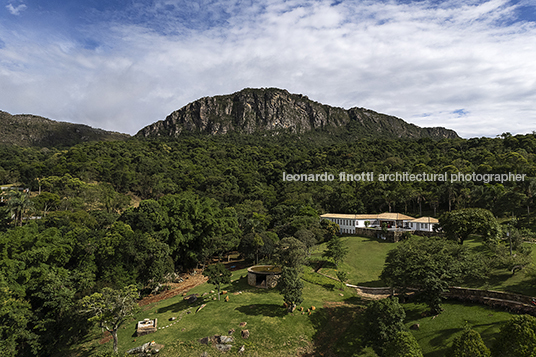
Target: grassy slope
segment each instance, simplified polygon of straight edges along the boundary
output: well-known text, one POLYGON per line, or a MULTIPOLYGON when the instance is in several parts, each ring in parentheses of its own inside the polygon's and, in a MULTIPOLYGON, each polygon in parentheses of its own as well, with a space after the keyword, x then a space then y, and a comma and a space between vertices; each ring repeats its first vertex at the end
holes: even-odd
MULTIPOLYGON (((349 252, 338 268, 348 273, 348 282, 355 285, 366 286, 385 286, 385 284, 378 278, 383 268, 385 259, 388 252, 396 247, 398 243, 388 243, 377 239, 351 236, 342 238, 345 245, 349 248, 349 252)), ((326 247, 325 243, 317 247, 312 255, 312 259, 321 259, 321 256, 326 247)), ((336 277, 336 270, 334 266, 327 264, 320 272, 336 277)))
MULTIPOLYGON (((471 284, 466 284, 467 286, 476 288, 501 291, 516 293, 532 296, 536 296, 536 286, 534 281, 534 277, 531 276, 531 268, 530 267, 517 272, 513 276, 510 271, 503 269, 493 271, 488 281, 475 282, 471 284)), ((481 239, 474 236, 473 238, 463 243, 466 244, 473 249, 478 250, 482 243, 481 239)), ((532 258, 533 264, 536 264, 536 244, 524 243, 532 248, 532 258)))
MULTIPOLYGON (((152 340, 167 346, 161 351, 160 356, 198 356, 205 351, 214 356, 221 353, 196 341, 201 338, 215 334, 226 334, 229 329, 234 328, 236 341, 230 355, 234 355, 243 343, 249 356, 295 356, 297 351, 308 352, 315 350, 317 354, 309 355, 338 356, 372 356, 370 349, 363 349, 360 340, 362 334, 359 315, 367 304, 356 296, 353 290, 346 288, 341 297, 337 282, 316 275, 315 284, 305 282, 303 307, 308 308, 315 305, 316 309, 311 315, 298 313, 289 316, 281 306, 283 300, 277 290, 263 290, 250 287, 245 280, 246 270, 240 270, 233 273, 233 283, 227 288, 230 294, 230 302, 206 300, 207 306, 198 313, 185 314, 189 310, 194 311, 202 301, 190 306, 180 296, 148 306, 119 331, 120 351, 124 351, 152 340), (133 336, 136 322, 147 317, 158 318, 159 326, 171 325, 155 333, 137 338, 133 336), (238 323, 245 321, 252 336, 246 340, 241 339, 238 323), (173 316, 182 319, 172 325, 168 319, 173 316), (237 291, 244 291, 239 295, 232 295, 237 291)), ((423 304, 405 304, 408 327, 415 323, 420 323, 420 329, 413 332, 427 357, 443 356, 457 333, 461 332, 465 323, 480 332, 486 344, 490 347, 501 323, 512 317, 509 313, 482 306, 456 303, 444 303, 444 312, 435 318, 420 316, 428 309, 423 304)), ((360 285, 381 286, 378 276, 383 267, 383 262, 388 251, 397 245, 360 237, 346 237, 342 239, 351 251, 341 266, 343 270, 348 271, 351 283, 360 285)), ((511 286, 520 287, 528 277, 518 272, 515 276, 493 287, 499 290, 511 286)), ((101 345, 94 340, 86 346, 87 356, 91 355, 97 350, 111 349, 111 342, 101 345)), ((203 284, 189 292, 202 294, 214 289, 213 285, 203 284)), ((319 259, 326 245, 322 245, 313 252, 313 259, 319 259)), ((335 276, 335 269, 327 267, 323 271, 335 276)), ((481 243, 469 240, 466 244, 476 247, 481 243)))
MULTIPOLYGON (((218 351, 199 343, 198 339, 216 334, 227 335, 228 331, 234 327, 236 342, 231 350, 236 352, 243 343, 249 356, 295 356, 297 350, 306 351, 311 350, 313 337, 321 328, 327 315, 322 308, 324 302, 329 301, 338 304, 349 298, 354 309, 362 304, 351 289, 345 289, 343 296, 339 295, 341 291, 328 289, 305 282, 303 305, 306 309, 314 305, 316 309, 311 315, 298 313, 288 315, 282 306, 283 300, 277 290, 257 289, 247 285, 245 269, 233 273, 234 282, 226 288, 229 292, 230 302, 211 300, 212 294, 207 295, 205 301, 207 306, 199 312, 194 313, 203 300, 190 305, 180 296, 147 306, 119 331, 120 353, 153 340, 166 346, 159 355, 164 356, 198 356, 206 350, 211 355, 218 355, 218 351), (158 327, 169 326, 154 333, 140 337, 134 337, 136 321, 154 317, 158 318, 158 327), (249 329, 251 336, 246 341, 240 337, 239 322, 247 322, 245 329, 249 329), (174 324, 168 318, 182 316, 181 320, 174 324), (244 291, 239 295, 232 295, 238 291, 244 291), (192 314, 185 314, 189 309, 192 314)), ((94 342, 87 348, 89 356, 97 350, 110 349, 111 342, 101 346, 94 342)), ((193 289, 189 293, 202 293, 215 289, 212 285, 204 284, 193 289)))
POLYGON ((423 351, 425 357, 441 357, 446 356, 446 351, 452 344, 453 339, 462 332, 465 323, 480 333, 485 343, 488 347, 492 346, 495 335, 499 330, 502 323, 510 319, 512 315, 508 312, 492 309, 486 306, 455 303, 448 303, 442 304, 444 311, 436 317, 422 317, 421 314, 426 313, 428 309, 425 305, 421 304, 408 303, 403 305, 406 311, 406 325, 408 328, 416 323, 420 325, 419 330, 412 331, 423 351))

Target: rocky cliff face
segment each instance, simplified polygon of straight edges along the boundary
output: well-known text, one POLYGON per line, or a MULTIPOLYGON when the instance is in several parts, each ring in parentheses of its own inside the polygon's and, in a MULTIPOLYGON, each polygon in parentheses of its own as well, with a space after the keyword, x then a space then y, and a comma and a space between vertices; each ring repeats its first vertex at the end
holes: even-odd
POLYGON ((353 131, 364 137, 384 136, 389 137, 415 137, 450 138, 458 137, 454 131, 441 128, 419 128, 400 119, 360 108, 345 109, 327 106, 311 100, 305 96, 297 94, 291 94, 285 90, 273 88, 264 89, 248 89, 229 95, 201 98, 172 113, 163 121, 159 121, 140 130, 135 136, 148 138, 175 137, 189 133, 199 133, 213 135, 234 132, 248 134, 267 131, 276 132, 305 133, 314 130, 323 130, 330 132, 352 128, 353 131))

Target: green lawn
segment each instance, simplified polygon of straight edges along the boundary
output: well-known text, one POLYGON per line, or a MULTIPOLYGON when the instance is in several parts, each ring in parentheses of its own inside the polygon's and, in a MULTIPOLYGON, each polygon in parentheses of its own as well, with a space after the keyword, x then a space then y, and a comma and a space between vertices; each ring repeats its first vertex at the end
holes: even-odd
MULTIPOLYGON (((247 284, 245 269, 233 272, 233 283, 223 289, 228 290, 229 302, 212 300, 213 294, 209 294, 190 305, 179 296, 147 306, 119 331, 120 353, 152 340, 165 345, 159 356, 197 356, 206 351, 212 356, 223 355, 212 347, 200 344, 199 339, 216 334, 226 335, 230 329, 236 329, 234 336, 236 340, 229 355, 235 355, 241 345, 245 345, 247 356, 296 356, 298 351, 305 352, 316 351, 314 355, 333 356, 374 356, 370 349, 363 349, 361 341, 362 332, 360 315, 368 303, 360 299, 352 289, 339 290, 342 286, 335 281, 312 272, 311 267, 304 267, 304 308, 317 307, 311 314, 297 312, 288 315, 282 306, 283 300, 278 291, 253 288, 247 284), (158 318, 158 325, 163 328, 152 334, 140 337, 134 337, 136 322, 145 318, 158 318), (245 340, 240 337, 240 322, 247 322, 250 338, 245 340), (201 303, 208 304, 202 311, 194 313, 201 303), (174 322, 168 321, 172 317, 178 318, 174 322), (232 294, 241 291, 238 295, 232 294)), ((508 312, 493 310, 484 306, 447 302, 443 304, 445 311, 435 318, 421 316, 428 309, 426 305, 410 303, 403 305, 407 312, 406 326, 420 323, 420 329, 412 332, 423 349, 426 357, 444 356, 453 339, 463 328, 466 323, 479 332, 489 348, 502 323, 512 317, 508 312)), ((351 250, 339 268, 349 273, 349 283, 358 285, 384 286, 378 277, 383 267, 385 256, 398 245, 361 237, 343 237, 343 241, 351 250)), ((513 276, 503 276, 496 274, 487 284, 488 288, 522 292, 524 285, 526 291, 532 291, 532 285, 527 283, 529 278, 523 271, 513 276)), ((93 340, 85 345, 80 356, 91 356, 100 351, 111 349, 111 342, 101 345, 96 341, 103 336, 100 329, 95 329, 93 340)), ((189 291, 200 295, 215 289, 212 285, 204 284, 189 291)), ((311 261, 319 261, 326 245, 319 245, 312 254, 311 261)), ((335 277, 336 267, 328 265, 321 271, 335 277)), ((479 240, 468 240, 466 244, 478 250, 479 240)))
MULTIPOLYGON (((229 302, 223 301, 212 300, 213 294, 206 295, 204 299, 199 299, 193 306, 184 301, 182 295, 147 306, 121 329, 118 334, 121 353, 150 341, 166 345, 159 356, 198 356, 206 350, 211 355, 218 355, 219 351, 198 342, 200 338, 215 335, 226 335, 230 329, 235 329, 234 337, 236 341, 231 352, 236 351, 244 344, 249 356, 295 356, 297 350, 311 350, 313 338, 326 315, 322 312, 324 301, 336 304, 349 300, 354 307, 362 304, 353 290, 348 288, 342 291, 305 282, 303 307, 305 311, 313 306, 317 309, 310 314, 298 312, 289 315, 282 306, 283 300, 278 290, 259 289, 249 286, 245 277, 247 273, 245 269, 233 273, 233 283, 225 288, 230 298, 229 302), (159 327, 166 327, 146 336, 134 337, 136 322, 145 318, 157 318, 159 327), (250 333, 250 338, 245 340, 240 337, 240 322, 247 322, 246 328, 250 333), (194 313, 203 300, 207 305, 200 312, 194 313), (169 321, 170 317, 182 318, 177 322, 169 321), (237 295, 232 294, 239 291, 244 293, 237 295)), ((86 348, 88 356, 99 350, 111 349, 111 341, 101 346, 95 341, 86 348)), ((191 290, 188 294, 196 293, 201 294, 214 290, 214 285, 204 284, 191 290)), ((98 328, 98 335, 102 336, 98 328)))
POLYGON ((421 317, 422 313, 429 310, 425 305, 412 303, 402 304, 406 312, 406 325, 408 328, 416 323, 420 325, 418 330, 411 330, 423 350, 425 357, 443 357, 448 348, 452 345, 453 339, 462 332, 465 324, 467 324, 472 328, 480 333, 486 345, 491 348, 495 335, 499 330, 501 324, 510 319, 512 315, 508 312, 492 309, 486 306, 449 302, 442 305, 445 311, 435 317, 421 317))
MULTIPOLYGON (((354 236, 342 237, 342 239, 345 245, 349 248, 349 252, 342 263, 340 263, 338 269, 348 272, 348 282, 355 285, 366 286, 386 286, 379 278, 381 272, 388 252, 396 247, 398 243, 388 243, 384 241, 372 238, 367 238, 354 236)), ((325 249, 326 243, 318 246, 312 255, 312 259, 317 260, 321 259, 322 254, 325 249)), ((335 277, 337 272, 333 265, 327 264, 320 272, 335 277)))
MULTIPOLYGON (((513 274, 509 271, 505 269, 498 269, 492 272, 489 279, 485 281, 474 282, 470 284, 465 284, 469 287, 492 290, 502 291, 516 293, 531 296, 536 296, 536 282, 534 277, 530 274, 532 269, 535 267, 530 267, 517 271, 513 274)), ((482 240, 478 237, 473 237, 463 242, 476 251, 482 247, 482 240)), ((532 249, 532 264, 536 266, 536 244, 528 243, 524 244, 532 249)))

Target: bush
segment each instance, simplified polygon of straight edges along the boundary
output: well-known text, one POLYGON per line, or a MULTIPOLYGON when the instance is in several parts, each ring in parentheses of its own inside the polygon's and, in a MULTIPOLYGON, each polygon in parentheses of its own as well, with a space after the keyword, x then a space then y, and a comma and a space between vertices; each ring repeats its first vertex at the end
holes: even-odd
MULTIPOLYGON (((394 337, 394 338, 387 343, 384 349, 384 355, 390 357, 423 357, 422 350, 418 343, 413 334, 407 331, 399 331, 394 337)), ((479 355, 473 355, 476 357, 479 355)))
POLYGON ((484 343, 480 335, 477 331, 470 329, 465 329, 463 333, 459 336, 454 339, 453 344, 450 351, 449 356, 456 357, 490 357, 490 351, 484 343))

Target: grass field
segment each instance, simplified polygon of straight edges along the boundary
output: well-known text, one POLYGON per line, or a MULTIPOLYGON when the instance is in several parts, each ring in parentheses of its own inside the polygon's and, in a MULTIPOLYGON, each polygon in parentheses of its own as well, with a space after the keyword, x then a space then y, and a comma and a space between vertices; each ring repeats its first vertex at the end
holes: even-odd
MULTIPOLYGON (((236 351, 245 344, 246 356, 295 356, 297 351, 307 352, 313 349, 313 340, 323 322, 321 320, 327 317, 323 308, 324 302, 333 307, 350 300, 353 308, 362 308, 363 304, 356 296, 352 288, 342 291, 305 282, 303 307, 305 311, 315 305, 315 310, 311 314, 298 312, 289 315, 282 306, 283 300, 278 290, 257 289, 248 285, 245 277, 247 273, 244 269, 233 273, 233 283, 227 287, 229 302, 222 300, 218 301, 211 300, 215 295, 210 293, 215 287, 206 283, 191 290, 188 294, 209 292, 209 294, 190 305, 179 296, 147 306, 121 329, 118 334, 121 353, 145 343, 153 340, 166 346, 158 355, 163 356, 198 356, 206 350, 211 355, 218 355, 219 351, 198 342, 200 338, 215 335, 227 335, 230 329, 237 330, 233 335, 236 339, 232 351, 236 351), (136 322, 145 318, 157 318, 159 327, 169 326, 145 336, 134 337, 136 322), (248 329, 250 333, 250 339, 242 339, 239 332, 243 329, 248 329), (194 312, 203 302, 207 305, 197 313, 194 312), (248 322, 245 328, 239 326, 239 322, 248 322), (172 317, 177 317, 175 321, 168 321, 172 317), (239 291, 243 293, 236 295, 232 294, 239 291)), ((86 355, 90 356, 99 350, 111 348, 111 341, 101 346, 94 340, 86 349, 86 355)))
MULTIPOLYGON (((381 272, 388 252, 396 247, 400 243, 388 243, 384 241, 372 238, 368 238, 352 236, 342 238, 344 244, 349 248, 349 252, 338 268, 348 273, 348 282, 355 285, 366 286, 386 286, 379 278, 381 272)), ((320 260, 326 246, 325 243, 318 246, 312 254, 312 260, 320 260)), ((331 264, 327 264, 320 270, 324 273, 334 277, 336 276, 336 268, 331 264)))
MULTIPOLYGON (((364 349, 361 341, 362 331, 360 315, 366 307, 367 302, 358 297, 353 289, 338 290, 342 287, 338 282, 314 273, 310 267, 304 267, 304 308, 317 308, 311 314, 298 312, 288 315, 282 306, 283 300, 278 291, 253 288, 247 284, 245 269, 233 272, 233 283, 223 289, 228 290, 229 302, 212 300, 214 287, 209 284, 202 284, 187 293, 209 294, 190 305, 179 296, 146 306, 119 331, 120 353, 152 340, 165 345, 159 356, 199 356, 206 351, 212 356, 225 355, 236 355, 239 348, 244 344, 246 352, 242 356, 362 356, 375 356, 371 349, 364 349), (217 351, 214 347, 200 344, 197 340, 212 335, 226 335, 230 329, 235 329, 235 342, 231 351, 225 354, 217 351), (160 329, 156 332, 142 337, 134 337, 136 322, 145 318, 157 318, 160 329), (250 339, 242 339, 239 332, 247 328, 250 332, 250 339), (204 302, 207 306, 196 314, 195 309, 204 302), (245 328, 240 327, 239 322, 248 322, 245 328), (172 317, 176 317, 176 321, 168 321, 172 317)), ((444 356, 454 337, 468 324, 480 333, 488 347, 492 346, 494 335, 499 329, 501 324, 510 318, 511 314, 484 306, 447 302, 443 304, 444 311, 436 317, 422 317, 427 307, 421 304, 409 303, 403 305, 407 313, 406 325, 420 324, 420 329, 412 332, 421 346, 426 357, 444 356)), ((349 282, 356 285, 379 286, 385 285, 378 279, 387 253, 398 245, 361 237, 343 237, 343 241, 349 248, 349 254, 339 268, 349 272, 349 282)), ((531 278, 522 271, 513 276, 504 276, 504 280, 499 280, 500 274, 493 276, 498 280, 487 283, 491 289, 516 291, 523 290, 523 286, 533 286, 527 282, 531 278)), ((97 341, 104 336, 97 328, 94 335, 81 349, 80 356, 93 356, 97 351, 111 350, 111 342, 100 345, 97 341)), ((325 246, 321 245, 312 253, 312 261, 320 259, 325 246)), ((328 265, 322 272, 335 276, 335 267, 328 265)), ((465 243, 476 248, 481 243, 476 240, 465 243)))
POLYGON ((407 303, 403 305, 406 312, 406 325, 408 328, 416 323, 420 325, 419 330, 412 331, 422 349, 426 357, 441 357, 446 356, 447 349, 451 346, 454 338, 462 332, 465 325, 466 324, 480 333, 486 345, 491 348, 495 335, 499 330, 502 323, 510 319, 512 315, 507 312, 492 309, 486 306, 448 302, 443 304, 444 311, 436 317, 421 317, 421 314, 428 311, 427 307, 422 304, 407 303))

